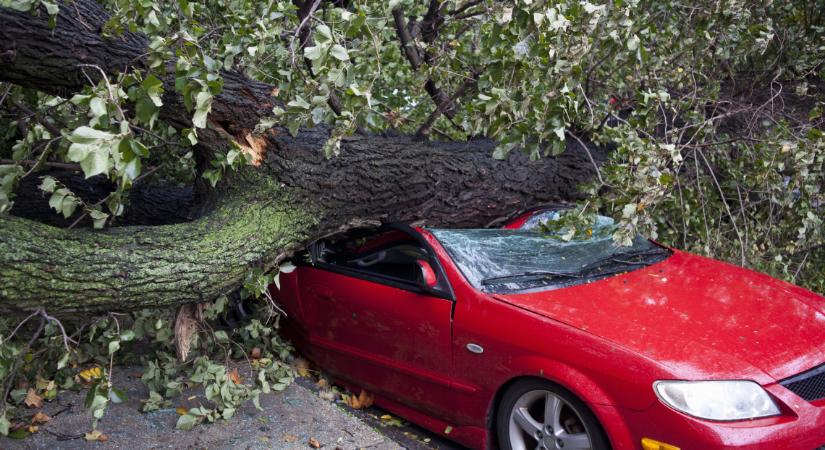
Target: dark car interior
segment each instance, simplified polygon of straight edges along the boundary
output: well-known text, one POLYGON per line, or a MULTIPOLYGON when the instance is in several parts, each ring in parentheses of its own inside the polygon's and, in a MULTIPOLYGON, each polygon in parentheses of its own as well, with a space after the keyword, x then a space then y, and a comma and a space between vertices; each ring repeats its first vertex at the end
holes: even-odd
POLYGON ((358 230, 316 242, 309 247, 310 261, 324 269, 397 287, 408 290, 426 292, 431 295, 452 299, 452 291, 436 260, 431 254, 431 250, 420 239, 415 237, 412 229, 404 230, 402 226, 387 228, 358 230), (432 288, 422 288, 422 269, 418 263, 422 259, 434 267, 438 283, 432 288))
POLYGON ((340 238, 321 241, 316 244, 318 262, 334 266, 394 279, 400 281, 411 283, 418 283, 420 275, 420 270, 416 262, 420 259, 429 260, 428 252, 414 240, 395 230, 370 236, 349 235, 340 238))

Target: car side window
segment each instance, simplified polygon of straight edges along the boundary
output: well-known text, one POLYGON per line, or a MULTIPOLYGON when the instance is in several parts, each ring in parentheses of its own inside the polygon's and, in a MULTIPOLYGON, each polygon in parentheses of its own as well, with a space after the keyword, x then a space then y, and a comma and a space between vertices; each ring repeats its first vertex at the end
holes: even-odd
POLYGON ((337 268, 394 281, 412 284, 417 284, 420 276, 420 270, 416 262, 419 259, 429 259, 428 252, 416 242, 404 234, 396 231, 392 231, 371 236, 349 237, 327 240, 317 243, 318 262, 337 268))
POLYGON ((363 255, 356 256, 344 262, 346 266, 352 269, 385 277, 392 278, 413 283, 417 282, 420 272, 416 259, 427 259, 426 251, 419 247, 408 244, 402 244, 373 251, 363 255))

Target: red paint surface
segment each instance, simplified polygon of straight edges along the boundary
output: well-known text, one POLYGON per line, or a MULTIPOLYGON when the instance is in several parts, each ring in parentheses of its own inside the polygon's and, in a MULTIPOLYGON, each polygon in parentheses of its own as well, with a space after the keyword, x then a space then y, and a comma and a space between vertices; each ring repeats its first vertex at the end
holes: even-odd
POLYGON ((441 435, 450 427, 448 437, 476 449, 495 447, 489 426, 496 396, 509 382, 520 377, 540 377, 565 386, 590 406, 608 433, 614 449, 639 449, 641 437, 649 437, 688 449, 790 449, 811 450, 825 443, 825 401, 808 403, 775 382, 825 362, 825 298, 764 275, 678 251, 670 258, 641 270, 573 287, 536 293, 492 296, 478 291, 467 283, 438 242, 425 230, 418 230, 433 248, 455 293, 455 302, 307 266, 281 276, 281 292, 272 286, 271 291, 287 312, 286 331, 299 349, 342 382, 376 393, 376 403, 441 435), (666 407, 656 398, 651 384, 658 379, 751 379, 763 385, 779 403, 782 416, 750 421, 720 423, 692 418, 666 407), (465 349, 468 342, 483 346, 484 354, 474 354, 465 349))

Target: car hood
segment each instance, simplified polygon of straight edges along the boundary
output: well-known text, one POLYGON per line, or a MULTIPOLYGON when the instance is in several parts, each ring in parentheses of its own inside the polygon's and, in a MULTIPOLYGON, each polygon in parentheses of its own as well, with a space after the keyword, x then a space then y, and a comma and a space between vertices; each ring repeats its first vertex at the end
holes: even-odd
POLYGON ((747 378, 763 383, 785 378, 825 362, 825 297, 762 274, 710 259, 676 251, 671 257, 643 269, 572 287, 537 292, 493 295, 497 299, 591 333, 653 360, 681 379, 747 378))

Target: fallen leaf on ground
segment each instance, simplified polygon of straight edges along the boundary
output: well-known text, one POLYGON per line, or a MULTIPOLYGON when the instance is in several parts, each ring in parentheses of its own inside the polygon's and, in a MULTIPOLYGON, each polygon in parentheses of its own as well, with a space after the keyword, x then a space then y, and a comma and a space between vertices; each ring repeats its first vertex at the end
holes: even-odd
POLYGON ((55 389, 56 386, 54 380, 47 380, 38 375, 35 385, 37 390, 46 391, 50 390, 55 389))
POLYGON ((79 378, 88 383, 94 380, 102 377, 102 369, 96 366, 86 369, 82 371, 78 374, 79 378))
POLYGON ((311 437, 309 440, 309 445, 313 448, 319 449, 321 446, 320 442, 316 439, 311 437))
POLYGON ((26 426, 19 426, 14 428, 9 432, 7 437, 14 439, 24 439, 29 436, 29 433, 26 426))
POLYGON ((52 418, 41 411, 39 411, 32 417, 31 422, 34 424, 43 424, 49 422, 52 418))
POLYGON ((321 389, 325 389, 329 387, 330 386, 329 382, 326 378, 322 377, 321 376, 316 383, 317 387, 321 389))
POLYGON ((27 426, 27 431, 30 433, 36 433, 39 429, 40 428, 36 425, 32 425, 34 424, 27 426))
POLYGON ((258 347, 253 347, 251 351, 250 352, 250 357, 253 359, 260 359, 261 357, 261 349, 258 347))
POLYGON ((374 396, 366 391, 362 389, 358 396, 352 395, 348 397, 347 402, 348 406, 354 409, 363 409, 372 406, 374 400, 374 396))
POLYGON ((335 400, 336 395, 333 391, 329 390, 325 390, 318 393, 319 397, 322 399, 330 402, 335 400))
POLYGON ((295 367, 299 375, 303 377, 309 376, 309 363, 306 359, 302 358, 297 358, 295 361, 295 367))
POLYGON ((92 430, 91 432, 85 433, 84 438, 88 441, 108 442, 108 436, 104 435, 101 431, 97 430, 92 430))
POLYGON ((185 415, 188 411, 188 409, 184 407, 178 407, 177 406, 176 411, 179 415, 185 415))
POLYGON ((282 438, 283 441, 289 443, 291 443, 297 441, 298 438, 299 437, 288 433, 285 433, 282 438))
POLYGON ((231 372, 229 374, 229 379, 235 384, 241 384, 242 380, 240 376, 237 368, 236 368, 231 372))
POLYGON ((43 404, 43 398, 37 394, 37 393, 33 388, 29 388, 24 401, 25 405, 31 408, 42 408, 43 404))
POLYGON ((391 426, 400 427, 404 425, 404 422, 400 419, 388 414, 384 414, 380 418, 383 424, 387 426, 391 426))

